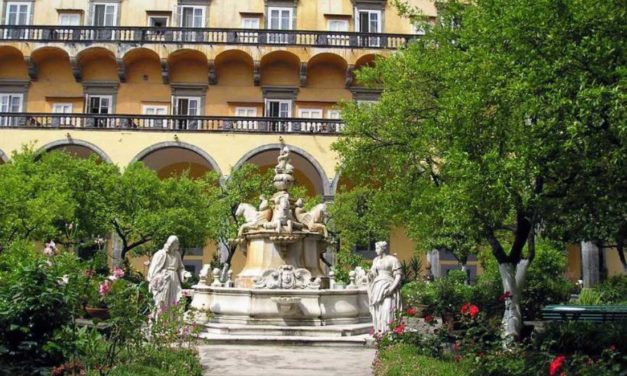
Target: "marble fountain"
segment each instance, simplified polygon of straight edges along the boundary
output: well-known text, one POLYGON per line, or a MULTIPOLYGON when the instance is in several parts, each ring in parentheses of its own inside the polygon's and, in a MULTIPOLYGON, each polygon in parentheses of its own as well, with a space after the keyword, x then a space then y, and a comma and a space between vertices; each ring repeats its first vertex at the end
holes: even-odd
POLYGON ((289 148, 283 148, 278 157, 273 182, 276 192, 269 200, 261 195, 259 207, 242 203, 238 208, 238 214, 244 215, 245 223, 240 227, 237 241, 241 250, 246 256, 245 266, 234 281, 220 279, 220 269, 209 270, 209 265, 204 265, 200 281, 195 287, 191 307, 197 311, 193 320, 204 328, 201 336, 219 342, 262 342, 326 344, 365 344, 373 325, 369 311, 366 273, 359 268, 351 274, 351 283, 345 288, 336 287, 331 273, 327 273, 321 259, 329 244, 325 221, 327 204, 321 204, 305 212, 303 199, 291 198, 289 190, 294 183, 294 169, 289 160, 289 148))

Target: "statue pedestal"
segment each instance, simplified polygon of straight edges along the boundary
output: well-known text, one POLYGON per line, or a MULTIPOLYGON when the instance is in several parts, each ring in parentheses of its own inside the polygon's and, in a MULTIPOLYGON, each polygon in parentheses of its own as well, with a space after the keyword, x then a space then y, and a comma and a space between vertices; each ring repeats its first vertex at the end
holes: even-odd
POLYGON ((328 279, 324 274, 320 259, 321 255, 326 249, 326 243, 321 234, 295 231, 290 234, 267 230, 250 231, 244 235, 244 242, 242 251, 246 254, 246 264, 235 281, 235 287, 240 288, 252 288, 256 278, 260 277, 265 270, 274 269, 282 265, 291 265, 297 268, 303 268, 308 270, 314 279, 321 278, 321 288, 328 288, 328 279))

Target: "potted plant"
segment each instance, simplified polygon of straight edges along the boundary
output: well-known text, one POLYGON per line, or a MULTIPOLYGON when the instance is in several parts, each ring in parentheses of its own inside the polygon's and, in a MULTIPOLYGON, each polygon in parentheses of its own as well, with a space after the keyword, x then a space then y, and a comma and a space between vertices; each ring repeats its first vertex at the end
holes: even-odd
POLYGON ((432 284, 424 281, 416 280, 406 284, 402 287, 401 292, 405 306, 406 306, 413 317, 424 317, 428 312, 428 307, 434 304, 434 290, 432 284))
POLYGON ((460 318, 460 310, 463 304, 470 300, 472 292, 472 288, 466 284, 466 273, 456 270, 451 272, 445 277, 437 279, 432 283, 432 301, 427 309, 433 314, 442 317, 443 323, 448 327, 449 331, 452 331, 456 321, 460 318))
POLYGON ((93 275, 93 271, 89 270, 86 272, 88 280, 87 286, 87 301, 85 306, 85 310, 89 316, 89 317, 104 320, 109 318, 109 313, 107 305, 107 299, 111 291, 115 284, 123 283, 124 272, 120 267, 115 267, 111 275, 103 279, 94 277, 93 275))

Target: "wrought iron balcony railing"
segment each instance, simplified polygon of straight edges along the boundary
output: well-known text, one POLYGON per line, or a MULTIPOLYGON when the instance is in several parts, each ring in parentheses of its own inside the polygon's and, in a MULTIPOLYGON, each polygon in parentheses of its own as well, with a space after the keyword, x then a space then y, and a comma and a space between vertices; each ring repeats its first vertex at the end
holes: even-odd
POLYGON ((5 113, 0 113, 0 129, 11 128, 73 129, 116 130, 161 131, 235 132, 262 133, 303 133, 338 134, 342 129, 343 124, 341 120, 328 119, 283 118, 261 117, 205 116, 146 115, 124 114, 116 114, 42 113, 5 113))
POLYGON ((397 49, 403 47, 417 35, 323 31, 281 30, 255 29, 200 28, 116 27, 74 26, 0 25, 0 39, 16 41, 89 43, 100 42, 148 44, 165 44, 169 43, 182 44, 215 44, 289 46, 340 48, 397 49))

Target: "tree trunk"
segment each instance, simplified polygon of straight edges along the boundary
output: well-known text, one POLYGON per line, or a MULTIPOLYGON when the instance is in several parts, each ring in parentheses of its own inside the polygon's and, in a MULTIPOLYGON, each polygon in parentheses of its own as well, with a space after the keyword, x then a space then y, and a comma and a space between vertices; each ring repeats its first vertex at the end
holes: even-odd
POLYGON ((519 338, 523 326, 523 322, 521 304, 522 293, 526 280, 526 276, 530 261, 526 259, 522 259, 518 264, 508 263, 499 263, 499 270, 503 286, 504 293, 509 296, 505 301, 505 310, 502 321, 504 343, 505 347, 514 341, 519 338))
POLYGON ((581 242, 582 271, 583 273, 583 287, 590 288, 598 284, 600 280, 599 254, 600 250, 596 243, 591 241, 581 242))

